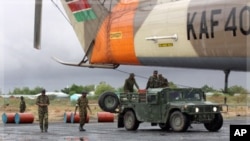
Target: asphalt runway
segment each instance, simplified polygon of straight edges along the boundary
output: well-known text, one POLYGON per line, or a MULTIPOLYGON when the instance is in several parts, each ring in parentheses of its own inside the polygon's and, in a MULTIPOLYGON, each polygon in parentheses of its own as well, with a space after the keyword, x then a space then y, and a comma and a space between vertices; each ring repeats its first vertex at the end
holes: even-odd
POLYGON ((141 123, 137 131, 126 131, 125 128, 117 128, 117 122, 106 123, 102 122, 91 121, 85 125, 86 132, 80 132, 78 129, 79 123, 67 123, 61 122, 53 123, 49 123, 49 129, 47 133, 41 133, 39 127, 38 123, 26 124, 0 124, 0 141, 63 141, 167 141, 229 141, 230 135, 230 125, 246 124, 250 125, 250 117, 234 117, 229 119, 224 119, 224 122, 223 126, 219 132, 208 132, 202 124, 192 124, 192 128, 189 128, 187 132, 180 132, 182 133, 167 131, 163 131, 157 126, 151 126, 150 123, 141 123))

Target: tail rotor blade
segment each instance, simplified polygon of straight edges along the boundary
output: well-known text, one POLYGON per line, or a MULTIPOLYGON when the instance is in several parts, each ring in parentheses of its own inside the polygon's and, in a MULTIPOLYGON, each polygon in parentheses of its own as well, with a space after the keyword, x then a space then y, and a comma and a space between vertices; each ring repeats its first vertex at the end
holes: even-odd
POLYGON ((38 49, 42 48, 40 47, 41 35, 41 22, 42 18, 41 20, 42 16, 42 0, 35 0, 35 14, 34 29, 34 48, 38 49))

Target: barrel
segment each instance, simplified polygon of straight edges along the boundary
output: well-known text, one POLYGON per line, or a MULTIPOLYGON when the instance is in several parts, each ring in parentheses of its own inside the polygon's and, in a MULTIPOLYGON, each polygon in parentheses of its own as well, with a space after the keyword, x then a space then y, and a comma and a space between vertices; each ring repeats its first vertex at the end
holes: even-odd
POLYGON ((146 91, 148 90, 144 89, 139 89, 138 92, 140 94, 146 94, 146 91))
MULTIPOLYGON (((80 121, 80 117, 78 112, 77 111, 76 115, 73 113, 71 113, 71 123, 79 123, 80 121)), ((88 123, 89 121, 89 116, 87 113, 87 117, 85 123, 88 123)))
POLYGON ((64 115, 64 122, 66 123, 70 123, 71 121, 71 116, 72 112, 65 112, 64 115))
POLYGON ((15 123, 15 114, 17 113, 3 113, 2 116, 2 120, 4 124, 9 123, 15 123))
POLYGON ((99 112, 97 113, 98 121, 99 122, 114 122, 114 114, 109 112, 99 112))
POLYGON ((146 94, 147 90, 145 89, 140 89, 138 90, 139 96, 139 102, 146 102, 146 94))
POLYGON ((34 115, 31 113, 16 113, 15 116, 15 122, 16 124, 23 123, 33 123, 34 119, 34 115))

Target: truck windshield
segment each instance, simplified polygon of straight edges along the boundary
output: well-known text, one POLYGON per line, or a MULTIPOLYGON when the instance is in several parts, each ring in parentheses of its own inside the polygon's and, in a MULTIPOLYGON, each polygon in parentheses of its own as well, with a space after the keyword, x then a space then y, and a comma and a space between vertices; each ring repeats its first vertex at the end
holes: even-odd
POLYGON ((170 101, 201 101, 202 99, 202 93, 200 91, 192 90, 184 91, 186 90, 182 91, 184 90, 180 91, 173 91, 169 92, 169 97, 170 101))
POLYGON ((201 101, 202 99, 202 93, 199 91, 193 90, 192 90, 188 91, 188 92, 184 94, 184 99, 186 100, 197 101, 201 101))
POLYGON ((183 99, 182 93, 177 91, 174 91, 169 93, 169 97, 170 101, 178 101, 183 99))

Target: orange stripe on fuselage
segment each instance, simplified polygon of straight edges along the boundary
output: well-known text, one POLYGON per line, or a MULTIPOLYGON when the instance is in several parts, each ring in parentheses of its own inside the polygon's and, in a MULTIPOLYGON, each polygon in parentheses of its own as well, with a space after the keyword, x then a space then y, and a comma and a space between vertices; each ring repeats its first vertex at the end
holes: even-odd
POLYGON ((112 11, 111 15, 108 16, 105 20, 101 26, 100 30, 98 32, 93 50, 90 61, 90 63, 96 63, 121 64, 140 64, 137 58, 136 57, 134 47, 134 18, 136 9, 138 5, 138 0, 132 0, 134 1, 126 4, 120 3, 115 6, 112 11))

